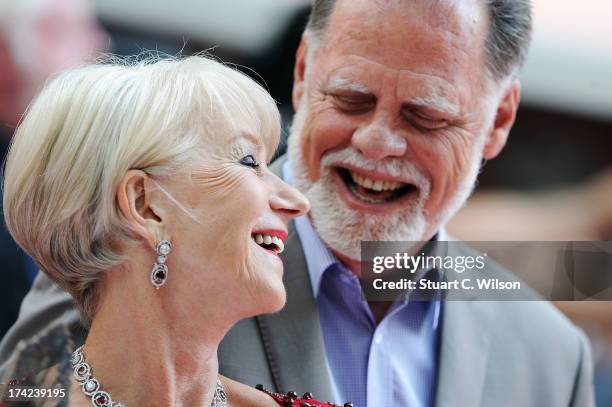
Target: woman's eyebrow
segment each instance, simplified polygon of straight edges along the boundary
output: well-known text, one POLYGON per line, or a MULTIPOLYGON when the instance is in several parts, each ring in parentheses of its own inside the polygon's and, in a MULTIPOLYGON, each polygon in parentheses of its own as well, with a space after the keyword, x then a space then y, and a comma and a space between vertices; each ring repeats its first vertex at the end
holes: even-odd
POLYGON ((255 146, 258 147, 262 146, 261 140, 255 135, 253 133, 245 131, 241 131, 238 135, 233 136, 230 140, 232 144, 236 143, 242 140, 245 140, 249 142, 255 146))
POLYGON ((247 131, 243 131, 238 134, 232 137, 229 144, 234 146, 247 143, 256 149, 258 154, 262 152, 267 150, 267 146, 265 145, 263 140, 262 140, 253 133, 247 131))

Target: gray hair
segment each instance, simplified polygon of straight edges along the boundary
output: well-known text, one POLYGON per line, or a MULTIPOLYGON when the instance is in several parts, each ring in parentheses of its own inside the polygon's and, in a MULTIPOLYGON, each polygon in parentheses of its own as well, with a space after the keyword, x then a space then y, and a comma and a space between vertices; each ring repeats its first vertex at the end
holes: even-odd
MULTIPOLYGON (((492 77, 499 80, 515 75, 524 62, 530 44, 532 27, 531 0, 483 0, 488 9, 490 21, 490 28, 486 42, 487 62, 487 68, 492 77)), ((318 42, 322 40, 332 14, 336 0, 315 0, 311 11, 305 33, 318 42)))
POLYGON ((207 140, 230 137, 243 129, 259 135, 272 146, 276 146, 280 132, 280 116, 274 100, 261 86, 237 70, 204 56, 194 56, 180 59, 146 56, 132 59, 110 58, 104 63, 74 69, 62 74, 47 85, 29 108, 15 134, 6 160, 3 203, 6 224, 15 241, 32 257, 39 267, 74 297, 86 326, 92 321, 98 299, 98 283, 107 270, 123 264, 128 258, 126 250, 138 240, 115 201, 116 189, 129 169, 140 169, 152 176, 167 177, 183 172, 190 176, 197 165, 196 161, 207 147, 207 140))

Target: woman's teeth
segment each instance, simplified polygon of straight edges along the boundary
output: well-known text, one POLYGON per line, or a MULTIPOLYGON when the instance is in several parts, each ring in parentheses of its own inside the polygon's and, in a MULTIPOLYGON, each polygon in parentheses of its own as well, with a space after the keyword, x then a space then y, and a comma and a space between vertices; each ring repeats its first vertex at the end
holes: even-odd
POLYGON ((276 236, 269 235, 265 234, 255 234, 251 236, 255 242, 259 245, 266 249, 271 250, 279 254, 283 252, 284 248, 284 244, 282 240, 276 236))
POLYGON ((402 187, 404 184, 394 181, 388 181, 376 180, 363 176, 352 171, 349 171, 351 177, 354 182, 362 187, 376 191, 385 191, 387 190, 394 191, 402 187))

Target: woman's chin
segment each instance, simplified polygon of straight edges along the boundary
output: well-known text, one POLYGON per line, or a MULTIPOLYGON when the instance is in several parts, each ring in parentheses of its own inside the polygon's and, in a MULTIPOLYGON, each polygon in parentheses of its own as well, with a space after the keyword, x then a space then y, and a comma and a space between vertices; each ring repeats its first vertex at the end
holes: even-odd
POLYGON ((284 288, 284 286, 282 290, 282 291, 278 297, 278 300, 274 308, 271 312, 279 312, 285 306, 286 302, 286 292, 284 288))
POLYGON ((283 282, 283 265, 282 261, 278 255, 257 245, 253 242, 252 246, 251 265, 251 275, 255 276, 260 282, 255 289, 252 284, 252 295, 257 298, 256 305, 257 303, 258 314, 278 312, 285 305, 286 297, 286 291, 283 282))
POLYGON ((271 250, 264 249, 251 240, 251 258, 253 269, 265 275, 273 275, 281 279, 283 275, 283 263, 279 255, 271 250))
POLYGON ((263 309, 258 313, 275 313, 281 310, 284 306, 286 302, 286 291, 281 280, 280 287, 276 286, 276 283, 273 287, 269 287, 268 293, 262 297, 263 299, 261 303, 263 309))

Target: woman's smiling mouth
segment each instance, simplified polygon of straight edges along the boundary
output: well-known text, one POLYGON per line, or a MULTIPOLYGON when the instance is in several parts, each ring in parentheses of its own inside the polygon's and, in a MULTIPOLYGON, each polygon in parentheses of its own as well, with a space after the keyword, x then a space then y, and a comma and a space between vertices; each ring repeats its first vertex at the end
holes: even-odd
POLYGON ((284 248, 284 242, 287 237, 287 233, 281 230, 260 230, 252 233, 251 236, 255 243, 264 249, 272 252, 275 254, 279 254, 283 252, 284 248))

